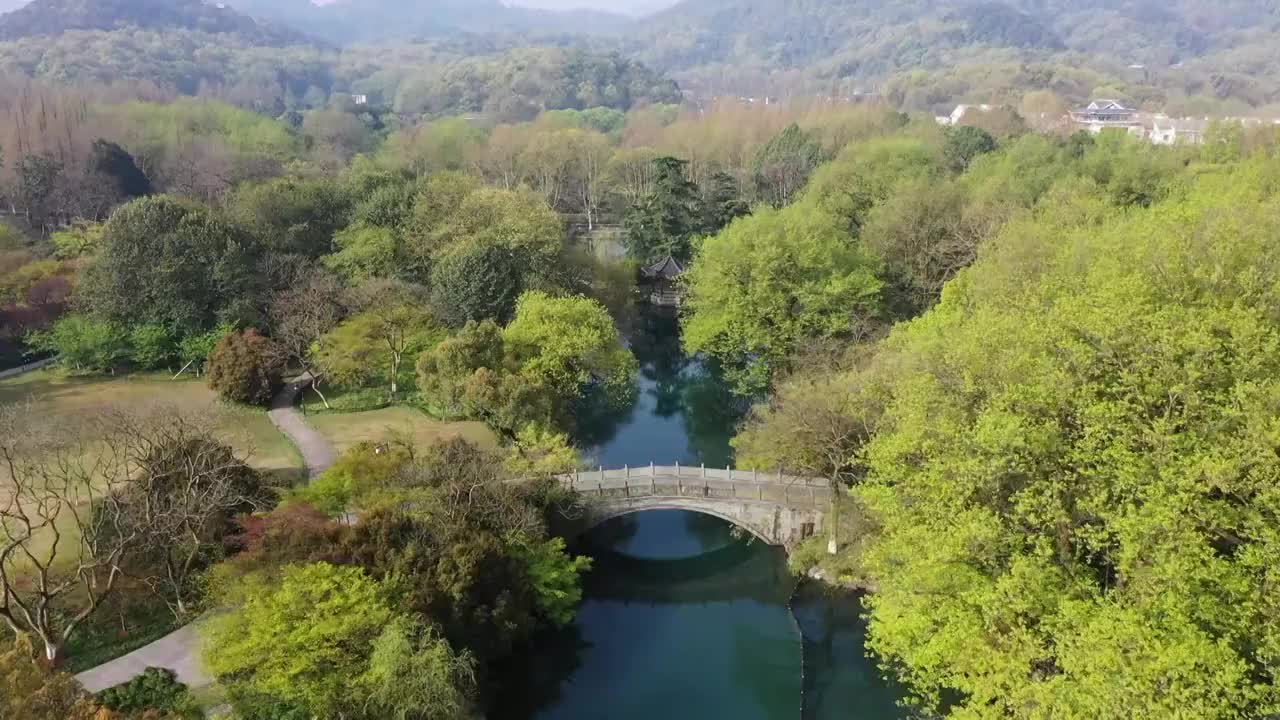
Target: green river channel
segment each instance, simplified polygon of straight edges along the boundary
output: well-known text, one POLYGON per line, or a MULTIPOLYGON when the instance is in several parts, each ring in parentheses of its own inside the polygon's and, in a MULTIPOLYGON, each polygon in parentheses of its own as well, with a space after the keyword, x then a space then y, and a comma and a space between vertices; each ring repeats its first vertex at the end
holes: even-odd
MULTIPOLYGON (((865 626, 857 593, 832 593, 810 583, 797 591, 782 550, 754 541, 719 518, 683 511, 648 511, 614 519, 585 535, 574 550, 595 558, 577 621, 562 632, 540 639, 523 666, 511 672, 522 679, 506 692, 491 717, 518 720, 776 720, 895 720, 908 714, 896 705, 902 693, 882 678, 864 649, 865 626)), ((581 422, 595 433, 583 439, 589 464, 613 467, 680 463, 722 468, 733 462, 729 440, 744 408, 709 369, 681 352, 675 316, 652 311, 643 315, 629 338, 641 365, 637 400, 628 413, 581 422)))

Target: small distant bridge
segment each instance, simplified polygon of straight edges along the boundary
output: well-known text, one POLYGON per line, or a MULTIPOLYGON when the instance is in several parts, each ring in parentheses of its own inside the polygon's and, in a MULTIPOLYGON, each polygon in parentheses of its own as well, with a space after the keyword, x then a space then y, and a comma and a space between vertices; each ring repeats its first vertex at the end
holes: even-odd
POLYGON ((612 518, 649 510, 671 509, 692 511, 721 518, 745 530, 768 544, 784 546, 823 532, 833 497, 828 480, 762 472, 677 466, 651 466, 638 468, 604 469, 561 476, 560 481, 578 492, 583 498, 586 511, 580 530, 584 532, 612 518))

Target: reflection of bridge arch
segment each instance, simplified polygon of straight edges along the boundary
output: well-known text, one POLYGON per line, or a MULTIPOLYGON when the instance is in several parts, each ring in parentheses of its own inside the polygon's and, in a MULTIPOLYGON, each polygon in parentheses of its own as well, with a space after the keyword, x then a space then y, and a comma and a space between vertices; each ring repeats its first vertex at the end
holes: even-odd
POLYGON ((828 481, 776 474, 702 468, 652 465, 646 468, 596 471, 561 477, 562 482, 576 490, 583 499, 586 511, 579 530, 585 531, 613 518, 651 510, 684 510, 715 516, 745 530, 770 545, 786 545, 822 531, 832 497, 828 481))
POLYGON ((743 541, 732 543, 702 555, 687 558, 661 559, 638 558, 605 548, 592 548, 595 566, 586 580, 593 598, 659 604, 696 602, 705 603, 750 599, 766 603, 783 601, 791 585, 789 571, 770 553, 761 553, 758 548, 743 541))

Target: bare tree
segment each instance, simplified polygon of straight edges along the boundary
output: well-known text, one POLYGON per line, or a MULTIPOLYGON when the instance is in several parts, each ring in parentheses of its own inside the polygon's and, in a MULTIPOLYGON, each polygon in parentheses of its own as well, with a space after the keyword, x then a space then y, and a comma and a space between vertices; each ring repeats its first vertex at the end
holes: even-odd
POLYGON ((576 189, 580 206, 587 218, 589 230, 594 230, 597 217, 597 211, 601 204, 604 187, 605 169, 613 150, 604 135, 596 132, 573 130, 566 137, 572 141, 571 148, 575 154, 576 178, 576 189))
POLYGON ((210 423, 169 410, 147 415, 119 412, 110 414, 113 424, 136 439, 130 446, 131 464, 138 469, 127 489, 126 526, 139 540, 128 554, 128 570, 137 575, 164 598, 176 618, 186 614, 193 576, 221 553, 223 538, 233 530, 233 517, 259 508, 268 500, 258 476, 232 449, 217 439, 210 423))
POLYGON ((32 635, 42 643, 45 657, 54 667, 61 663, 65 646, 112 592, 123 573, 123 556, 138 543, 140 530, 127 522, 127 495, 122 492, 131 475, 131 438, 99 419, 88 421, 93 430, 41 421, 27 406, 4 406, 0 408, 0 616, 15 633, 32 635))
POLYGON ((321 389, 323 376, 315 359, 323 339, 350 312, 348 292, 334 275, 318 270, 310 270, 304 274, 290 287, 275 294, 271 301, 269 312, 273 327, 273 336, 289 355, 289 359, 303 369, 311 378, 310 386, 328 409, 329 404, 321 389))
POLYGON ((653 161, 660 155, 655 151, 648 148, 622 149, 608 161, 606 168, 606 180, 624 200, 627 206, 633 206, 639 203, 652 192, 656 179, 656 172, 653 161))

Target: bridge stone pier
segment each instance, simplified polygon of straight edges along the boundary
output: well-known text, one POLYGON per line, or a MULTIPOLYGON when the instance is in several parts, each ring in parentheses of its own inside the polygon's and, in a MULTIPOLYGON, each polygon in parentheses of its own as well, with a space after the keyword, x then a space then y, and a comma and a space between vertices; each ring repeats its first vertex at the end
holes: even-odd
POLYGON ((829 513, 832 496, 829 481, 774 473, 698 467, 652 465, 639 468, 605 469, 562 476, 560 481, 576 490, 583 499, 586 512, 579 531, 584 532, 612 518, 648 510, 673 509, 693 511, 721 518, 745 530, 768 544, 786 546, 824 531, 824 523, 829 513))

